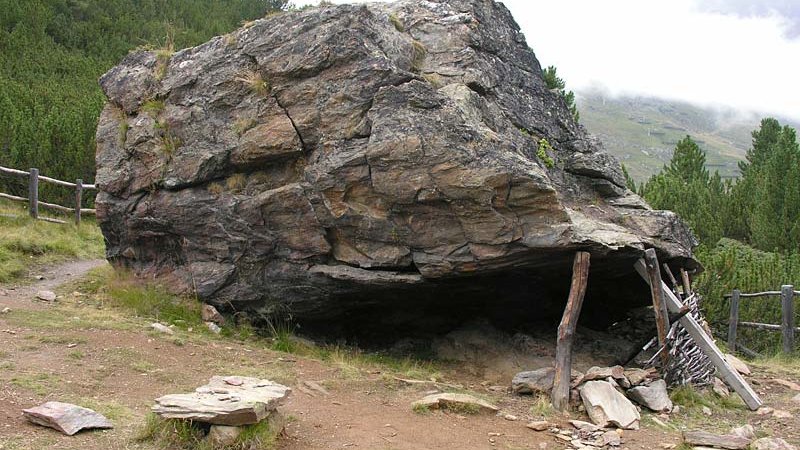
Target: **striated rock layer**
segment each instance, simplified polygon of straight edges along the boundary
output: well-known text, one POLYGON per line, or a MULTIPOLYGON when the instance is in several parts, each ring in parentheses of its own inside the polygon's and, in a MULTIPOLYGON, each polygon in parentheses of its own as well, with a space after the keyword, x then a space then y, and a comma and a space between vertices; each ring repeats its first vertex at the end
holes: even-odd
POLYGON ((541 77, 541 67, 506 7, 490 0, 404 1, 388 4, 346 5, 273 15, 196 47, 169 55, 144 51, 131 54, 100 79, 108 100, 97 130, 98 218, 107 242, 107 256, 112 262, 161 279, 175 290, 191 291, 224 311, 283 312, 309 319, 413 316, 412 311, 444 312, 501 309, 526 304, 541 312, 564 301, 574 250, 592 251, 592 272, 586 308, 607 313, 611 304, 628 305, 647 287, 635 278, 631 265, 645 247, 656 247, 663 260, 691 266, 692 232, 671 212, 653 211, 625 186, 619 163, 575 122, 558 94, 548 90, 541 77))

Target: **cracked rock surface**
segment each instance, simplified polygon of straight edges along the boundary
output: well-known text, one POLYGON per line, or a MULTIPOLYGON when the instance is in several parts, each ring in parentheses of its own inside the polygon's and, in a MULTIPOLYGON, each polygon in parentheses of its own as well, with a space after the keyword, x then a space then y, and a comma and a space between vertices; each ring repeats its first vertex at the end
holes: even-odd
POLYGON ((451 299, 512 298, 516 292, 497 279, 521 273, 533 287, 551 282, 554 268, 569 268, 575 250, 592 251, 592 264, 614 269, 599 277, 630 276, 631 265, 645 247, 656 247, 662 260, 692 266, 692 233, 673 213, 652 210, 625 186, 620 166, 573 118, 559 95, 546 89, 540 65, 505 6, 490 0, 402 1, 386 4, 342 5, 274 15, 204 44, 168 55, 145 52, 132 53, 99 80, 108 99, 97 129, 98 218, 107 242, 107 256, 112 262, 163 280, 174 290, 192 291, 222 311, 289 312, 296 318, 329 318, 366 305, 443 304, 451 299))

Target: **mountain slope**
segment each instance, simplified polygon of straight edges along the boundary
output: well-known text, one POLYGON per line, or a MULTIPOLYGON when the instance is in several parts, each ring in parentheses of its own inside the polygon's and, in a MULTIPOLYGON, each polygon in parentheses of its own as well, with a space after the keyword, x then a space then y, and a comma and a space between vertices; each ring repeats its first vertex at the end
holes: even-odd
POLYGON ((743 114, 730 110, 718 110, 701 107, 682 102, 643 97, 611 97, 597 91, 579 92, 577 100, 582 124, 593 134, 602 140, 607 150, 623 162, 636 181, 642 181, 660 170, 670 159, 676 142, 689 134, 707 154, 708 167, 712 172, 716 170, 724 177, 735 177, 739 175, 737 162, 744 159, 745 154, 751 143, 751 132, 759 126, 761 117, 753 114, 743 114))

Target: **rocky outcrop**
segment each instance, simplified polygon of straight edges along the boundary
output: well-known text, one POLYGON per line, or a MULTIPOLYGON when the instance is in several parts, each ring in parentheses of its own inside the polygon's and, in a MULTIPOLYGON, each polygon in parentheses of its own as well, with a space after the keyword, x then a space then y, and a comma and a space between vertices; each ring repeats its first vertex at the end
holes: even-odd
POLYGON ((97 129, 97 212, 111 262, 166 281, 175 290, 190 290, 222 311, 290 312, 294 317, 323 320, 365 307, 427 308, 455 301, 480 307, 534 291, 540 310, 554 294, 547 283, 563 284, 575 249, 592 251, 593 267, 603 267, 589 288, 614 287, 614 299, 626 306, 633 297, 617 289, 619 277, 634 276, 631 265, 645 247, 656 247, 664 261, 690 263, 694 240, 688 228, 671 212, 653 211, 625 187, 620 165, 574 121, 559 94, 549 91, 541 77, 541 67, 506 7, 490 0, 402 1, 390 3, 325 7, 273 15, 204 44, 169 55, 144 51, 131 54, 99 80, 108 100, 97 129))

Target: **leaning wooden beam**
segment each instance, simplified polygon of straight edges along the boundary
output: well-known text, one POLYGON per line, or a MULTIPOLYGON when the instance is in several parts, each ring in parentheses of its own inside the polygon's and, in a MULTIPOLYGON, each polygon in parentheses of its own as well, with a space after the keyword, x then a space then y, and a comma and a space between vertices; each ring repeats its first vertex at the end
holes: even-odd
POLYGON ((677 281, 668 264, 663 262, 662 266, 673 287, 673 293, 674 291, 677 295, 679 291, 679 286, 677 281))
MULTIPOLYGON (((691 315, 685 315, 680 319, 680 323, 687 331, 703 352, 707 355, 714 365, 722 379, 738 393, 750 410, 755 410, 764 404, 740 374, 731 367, 713 341, 691 315)), ((683 305, 662 280, 662 288, 668 309, 673 312, 678 312, 683 305)), ((635 263, 635 269, 645 281, 649 281, 645 261, 641 259, 635 263)))
POLYGON ((578 320, 582 306, 588 282, 588 277, 590 262, 590 254, 586 252, 577 252, 574 258, 572 280, 568 299, 558 331, 555 364, 554 382, 551 397, 553 406, 560 411, 566 411, 569 407, 572 354, 572 345, 578 320))
MULTIPOLYGON (((667 345, 667 337, 670 327, 667 308, 662 291, 661 286, 662 279, 658 261, 655 251, 653 248, 645 250, 645 258, 647 273, 651 290, 651 294, 656 322, 657 334, 660 349, 667 345)), ((669 351, 661 351, 660 356, 662 364, 661 368, 666 368, 669 361, 669 351)))

